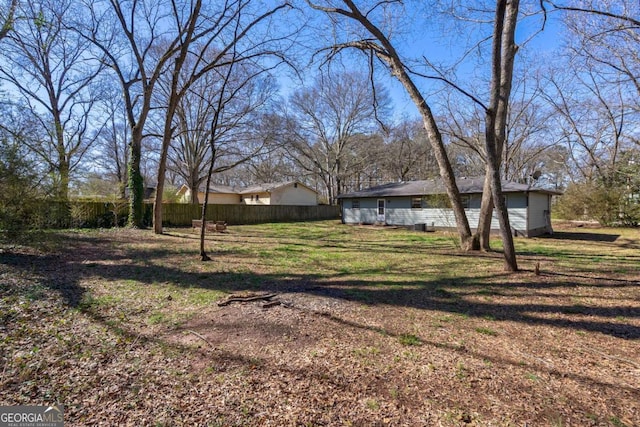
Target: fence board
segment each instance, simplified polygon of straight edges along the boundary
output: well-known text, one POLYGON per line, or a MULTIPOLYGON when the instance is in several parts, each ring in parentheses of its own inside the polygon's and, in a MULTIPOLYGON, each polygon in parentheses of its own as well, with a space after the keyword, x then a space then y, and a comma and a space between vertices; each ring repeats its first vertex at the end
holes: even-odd
MULTIPOLYGON (((126 201, 118 202, 83 202, 75 201, 67 203, 50 201, 42 201, 37 209, 38 225, 47 228, 82 228, 111 227, 115 224, 123 225, 128 213, 128 205, 126 201)), ((288 222, 338 219, 340 215, 340 207, 323 205, 311 206, 266 205, 262 206, 250 205, 207 205, 207 220, 218 221, 225 221, 230 225, 243 225, 273 222, 288 222)), ((163 226, 191 226, 191 220, 201 218, 202 205, 178 203, 163 204, 163 226)), ((145 204, 146 217, 151 218, 152 204, 145 204)))

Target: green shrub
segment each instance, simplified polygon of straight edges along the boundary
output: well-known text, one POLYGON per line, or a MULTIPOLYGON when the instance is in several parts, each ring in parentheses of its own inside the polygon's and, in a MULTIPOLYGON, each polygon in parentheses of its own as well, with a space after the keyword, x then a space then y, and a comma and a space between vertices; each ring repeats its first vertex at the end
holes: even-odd
POLYGON ((0 232, 4 238, 11 238, 35 226, 37 222, 45 219, 38 215, 37 205, 35 198, 41 192, 37 185, 39 180, 35 172, 36 168, 24 153, 20 144, 3 137, 0 141, 0 232))
POLYGON ((594 220, 605 226, 616 225, 637 226, 640 221, 640 201, 623 185, 611 185, 607 186, 602 183, 592 182, 569 185, 564 194, 559 199, 554 209, 559 218, 571 220, 594 220))

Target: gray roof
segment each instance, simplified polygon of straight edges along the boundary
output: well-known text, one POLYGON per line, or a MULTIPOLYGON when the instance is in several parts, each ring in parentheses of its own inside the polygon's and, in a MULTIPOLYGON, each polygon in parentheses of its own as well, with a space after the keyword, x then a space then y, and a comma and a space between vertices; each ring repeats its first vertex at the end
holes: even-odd
MULTIPOLYGON (((429 180, 413 181, 390 183, 363 190, 340 195, 340 199, 349 198, 386 197, 413 196, 434 195, 446 193, 442 180, 438 178, 429 180)), ((460 178, 456 179, 457 186, 461 194, 478 194, 483 192, 484 177, 477 177, 473 178, 460 178)), ((502 180, 502 187, 503 193, 529 192, 537 192, 549 194, 562 194, 555 191, 509 181, 502 180)))
MULTIPOLYGON (((233 187, 224 185, 216 184, 210 184, 209 189, 209 193, 213 193, 234 194, 238 194, 237 188, 233 187)), ((205 187, 203 184, 199 189, 199 191, 203 192, 205 191, 205 187)))
POLYGON ((239 194, 259 193, 264 192, 271 192, 276 189, 290 185, 296 182, 294 181, 285 181, 287 182, 268 183, 256 184, 239 190, 239 194))
MULTIPOLYGON (((230 186, 215 184, 211 184, 209 188, 209 193, 237 194, 268 193, 272 192, 277 189, 298 183, 298 184, 310 189, 309 187, 297 181, 284 181, 286 182, 265 183, 252 185, 247 187, 230 186)), ((203 184, 198 191, 204 192, 205 186, 203 184)))

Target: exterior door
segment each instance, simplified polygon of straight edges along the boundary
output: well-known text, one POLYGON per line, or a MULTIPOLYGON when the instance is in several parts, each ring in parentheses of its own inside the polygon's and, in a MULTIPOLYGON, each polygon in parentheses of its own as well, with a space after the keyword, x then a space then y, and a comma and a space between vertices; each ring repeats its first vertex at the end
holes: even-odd
POLYGON ((385 219, 386 203, 385 199, 378 199, 377 204, 377 221, 381 223, 386 223, 385 219))

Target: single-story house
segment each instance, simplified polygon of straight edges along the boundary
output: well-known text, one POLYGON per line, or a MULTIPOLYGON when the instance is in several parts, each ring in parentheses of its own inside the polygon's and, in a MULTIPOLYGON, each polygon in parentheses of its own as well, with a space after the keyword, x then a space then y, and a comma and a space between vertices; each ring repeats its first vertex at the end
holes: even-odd
MULTIPOLYGON (((455 229, 456 223, 443 183, 440 179, 391 183, 351 193, 340 195, 343 224, 380 224, 402 226, 413 226, 425 224, 436 229, 455 229)), ((514 234, 530 237, 552 232, 550 217, 552 196, 562 194, 555 191, 503 180, 502 187, 506 200, 511 228, 514 234)), ((470 225, 473 229, 477 228, 479 217, 484 178, 461 178, 456 180, 470 225)), ((494 231, 500 228, 495 212, 491 227, 494 231)))
MULTIPOLYGON (((208 204, 240 204, 240 196, 234 187, 222 185, 211 184, 209 188, 208 200, 208 204)), ((186 185, 182 185, 178 191, 177 194, 181 203, 189 203, 191 200, 191 189, 186 185)), ((205 191, 203 186, 198 190, 197 197, 198 203, 201 204, 205 201, 205 191)))
MULTIPOLYGON (((259 205, 284 205, 313 206, 318 204, 318 193, 309 187, 296 181, 287 181, 289 182, 259 184, 247 187, 235 187, 220 185, 212 185, 209 187, 208 204, 236 204, 259 205)), ((188 203, 191 197, 191 191, 188 186, 184 185, 177 191, 181 202, 188 203)), ((198 202, 203 204, 205 193, 203 186, 198 193, 198 202)))
POLYGON ((250 205, 285 205, 312 206, 318 204, 318 193, 314 190, 301 183, 295 182, 269 183, 259 184, 248 187, 240 191, 241 199, 242 203, 250 205))

